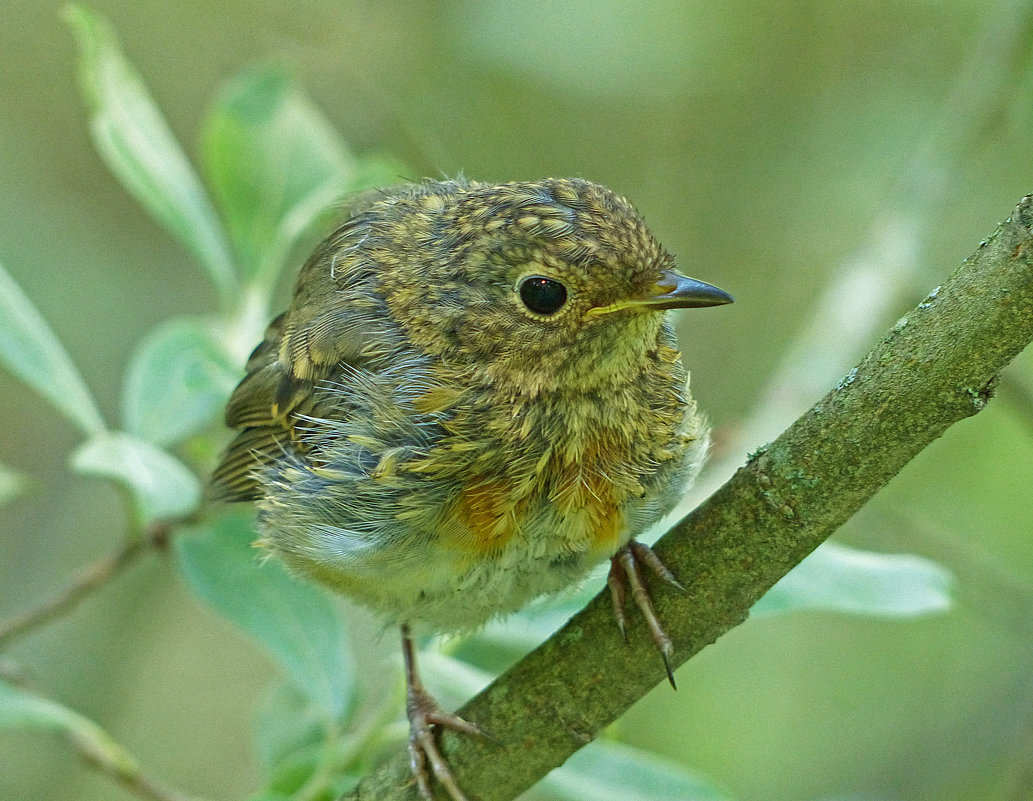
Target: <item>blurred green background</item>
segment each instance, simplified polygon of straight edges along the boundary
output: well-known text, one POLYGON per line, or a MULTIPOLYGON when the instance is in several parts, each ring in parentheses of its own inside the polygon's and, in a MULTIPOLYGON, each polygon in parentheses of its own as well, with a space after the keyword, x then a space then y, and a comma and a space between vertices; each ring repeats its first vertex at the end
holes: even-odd
MULTIPOLYGON (((577 174, 606 184, 632 199, 687 273, 729 289, 738 301, 731 309, 683 314, 679 323, 695 392, 716 427, 710 487, 835 383, 889 325, 942 280, 1033 185, 1033 3, 979 0, 843 3, 761 0, 732 3, 658 2, 183 2, 95 0, 91 6, 108 16, 179 138, 193 151, 206 103, 222 82, 244 66, 269 60, 290 68, 356 151, 388 150, 420 176, 464 174, 485 181, 577 174)), ((999 400, 930 447, 838 534, 843 541, 872 550, 919 552, 943 562, 958 578, 958 605, 943 616, 893 622, 811 613, 747 622, 681 669, 677 694, 660 686, 619 724, 623 738, 705 773, 746 801, 1033 799, 1033 541, 1030 508, 1033 360, 1027 352, 1009 371, 999 400)), ((92 149, 75 78, 75 50, 56 1, 7 0, 0 41, 0 259, 46 316, 81 369, 110 421, 116 421, 122 369, 135 341, 159 320, 215 307, 201 272, 114 181, 92 149)), ((250 741, 253 711, 275 671, 257 647, 189 595, 161 557, 151 555, 68 617, 5 653, 39 688, 102 723, 163 782, 212 799, 240 797, 256 784, 250 741)), ((72 475, 65 464, 78 432, 0 371, 0 461, 34 477, 32 492, 0 509, 0 619, 58 592, 76 568, 113 548, 126 528, 119 496, 105 483, 72 475)), ((0 732, 0 799, 86 800, 129 796, 81 766, 56 737, 0 732)), ((356 645, 394 656, 394 635, 356 645)))

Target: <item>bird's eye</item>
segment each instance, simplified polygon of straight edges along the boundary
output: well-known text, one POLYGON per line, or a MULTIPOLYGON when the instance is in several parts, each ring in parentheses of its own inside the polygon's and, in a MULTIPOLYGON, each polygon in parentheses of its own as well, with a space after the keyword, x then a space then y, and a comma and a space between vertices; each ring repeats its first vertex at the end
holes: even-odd
POLYGON ((542 276, 531 276, 524 279, 519 286, 519 292, 521 299, 527 308, 533 312, 543 315, 551 315, 557 312, 563 306, 567 299, 567 289, 562 283, 542 276))

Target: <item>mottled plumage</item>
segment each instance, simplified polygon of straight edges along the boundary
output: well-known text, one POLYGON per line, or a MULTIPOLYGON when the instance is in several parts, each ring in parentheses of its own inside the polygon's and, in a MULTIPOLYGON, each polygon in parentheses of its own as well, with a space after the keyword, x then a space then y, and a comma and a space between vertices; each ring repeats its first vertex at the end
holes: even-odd
POLYGON ((292 567, 370 606, 391 621, 435 631, 463 631, 572 584, 672 507, 696 474, 706 450, 706 429, 694 406, 665 309, 730 302, 724 292, 673 273, 674 263, 626 200, 587 180, 552 180, 494 185, 453 181, 407 185, 373 197, 324 240, 302 269, 289 310, 272 323, 227 408, 227 423, 240 431, 211 480, 214 496, 228 500, 256 500, 262 544, 292 567))

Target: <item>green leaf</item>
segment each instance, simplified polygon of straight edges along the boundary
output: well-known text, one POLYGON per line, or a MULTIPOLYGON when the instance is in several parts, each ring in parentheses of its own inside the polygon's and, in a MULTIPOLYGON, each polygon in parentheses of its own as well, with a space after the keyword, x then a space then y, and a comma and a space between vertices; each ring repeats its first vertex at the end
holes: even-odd
POLYGON ((7 271, 0 264, 0 359, 13 374, 38 392, 87 435, 104 430, 104 422, 90 393, 70 357, 44 319, 7 271))
POLYGON ((421 649, 418 660, 421 674, 427 685, 434 688, 436 700, 448 709, 460 706, 487 686, 496 676, 462 659, 456 658, 432 647, 421 649))
POLYGON ((177 443, 207 426, 219 416, 231 391, 240 378, 239 370, 233 366, 208 326, 201 320, 182 318, 165 323, 152 330, 138 345, 129 363, 122 400, 124 425, 129 432, 158 445, 166 446, 177 443))
POLYGON ((55 702, 17 687, 0 678, 0 728, 20 728, 50 730, 72 730, 82 725, 85 719, 77 713, 55 702))
POLYGON ((355 670, 349 653, 346 632, 336 610, 324 592, 312 585, 295 579, 275 560, 262 561, 253 544, 254 534, 245 517, 234 515, 221 518, 189 535, 176 538, 176 550, 179 566, 189 586, 203 600, 263 644, 280 663, 292 684, 326 714, 338 719, 350 709, 355 693, 355 670))
POLYGON ((205 268, 225 307, 231 307, 236 288, 231 255, 225 236, 210 200, 196 174, 136 71, 125 58, 115 35, 105 18, 82 6, 70 4, 64 12, 79 46, 81 87, 91 113, 90 125, 95 145, 108 166, 125 187, 205 268))
POLYGON ((625 801, 732 801, 733 796, 703 778, 682 769, 678 765, 636 748, 610 741, 601 740, 590 744, 573 755, 565 764, 551 772, 537 787, 541 795, 556 801, 595 801, 599 799, 618 798, 625 801))
POLYGON ((268 776, 266 783, 269 791, 285 794, 289 797, 299 797, 301 791, 324 766, 326 754, 326 744, 314 743, 303 747, 287 755, 283 759, 268 776))
POLYGON ((249 797, 246 801, 294 801, 300 797, 314 801, 334 801, 352 790, 358 783, 361 776, 348 771, 327 771, 325 766, 326 754, 319 754, 315 748, 310 748, 293 756, 268 783, 267 787, 256 795, 249 797), (320 786, 313 786, 312 778, 318 778, 320 786))
POLYGON ((923 557, 906 554, 880 554, 853 549, 836 543, 825 543, 776 584, 751 610, 753 617, 809 609, 827 610, 850 614, 896 618, 909 618, 945 612, 953 604, 953 577, 944 567, 923 557))
POLYGON ((596 572, 581 585, 567 592, 538 599, 516 613, 491 621, 475 633, 462 639, 456 649, 456 655, 461 659, 485 669, 500 672, 520 657, 539 645, 582 609, 597 594, 605 588, 605 576, 596 572))
POLYGON ((220 94, 205 123, 202 148, 207 175, 230 232, 237 256, 249 280, 270 290, 293 246, 323 212, 349 190, 355 168, 353 157, 325 117, 281 70, 266 67, 246 71, 230 82, 220 94))
POLYGON ((291 684, 277 683, 258 707, 254 729, 255 751, 264 775, 270 775, 294 753, 322 743, 324 735, 324 721, 308 696, 302 693, 291 684))
MULTIPOLYGON (((266 762, 266 757, 274 755, 263 754, 263 772, 264 792, 276 797, 316 799, 330 801, 337 799, 357 782, 358 778, 342 764, 349 761, 347 756, 343 756, 341 742, 336 740, 327 740, 325 734, 320 734, 317 726, 309 740, 295 743, 294 747, 286 748, 288 742, 277 743, 278 750, 284 749, 272 762, 266 762), (314 785, 314 778, 321 786, 317 789, 314 785)), ((260 738, 265 737, 265 727, 282 728, 282 721, 271 709, 258 720, 257 733, 260 738)), ((296 710, 282 709, 290 717, 296 710)))
POLYGON ((138 766, 134 758, 93 721, 51 700, 19 688, 0 679, 0 729, 21 729, 55 731, 69 736, 81 751, 103 764, 111 767, 121 775, 130 776, 138 774, 138 766))
POLYGON ((197 477, 179 460, 152 444, 124 432, 103 432, 92 437, 72 454, 71 462, 74 469, 85 474, 102 476, 119 482, 129 489, 136 503, 141 519, 145 521, 179 517, 195 510, 201 501, 201 487, 197 477))

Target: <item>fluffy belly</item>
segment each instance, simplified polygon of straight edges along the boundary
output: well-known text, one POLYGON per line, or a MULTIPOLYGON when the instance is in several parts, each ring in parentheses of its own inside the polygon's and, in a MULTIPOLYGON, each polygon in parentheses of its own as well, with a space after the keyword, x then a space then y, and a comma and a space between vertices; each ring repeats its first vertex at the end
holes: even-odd
POLYGON ((601 527, 598 514, 586 510, 574 515, 559 515, 553 508, 528 519, 509 518, 507 524, 497 522, 472 530, 467 522, 489 522, 476 517, 469 521, 461 514, 439 522, 433 537, 400 524, 389 541, 356 550, 354 532, 325 526, 312 534, 307 548, 299 549, 297 536, 288 544, 273 535, 265 540, 294 571, 313 577, 381 613, 389 622, 410 623, 418 630, 457 632, 473 630, 494 616, 510 614, 539 596, 556 593, 576 585, 593 567, 606 559, 631 535, 618 530, 613 519, 601 527))
POLYGON ((332 469, 313 467, 299 460, 269 480, 265 496, 259 501, 259 524, 265 536, 261 543, 278 554, 292 570, 313 578, 372 608, 389 622, 408 623, 425 630, 459 632, 477 628, 492 617, 513 612, 539 596, 568 589, 640 531, 669 511, 698 469, 706 444, 705 427, 689 406, 682 429, 659 458, 643 466, 603 443, 599 434, 582 449, 581 458, 531 459, 528 465, 510 460, 507 472, 481 470, 482 462, 462 451, 466 472, 419 463, 402 473, 365 467, 361 459, 336 460, 332 469), (311 500, 301 505, 293 501, 299 495, 311 500))

